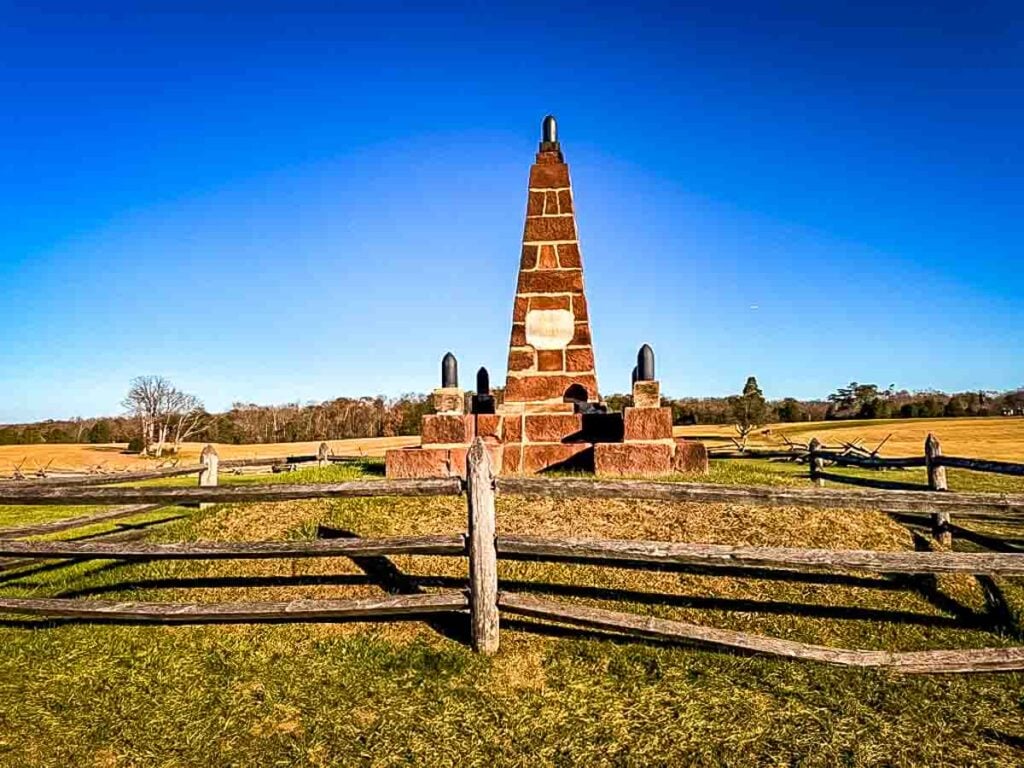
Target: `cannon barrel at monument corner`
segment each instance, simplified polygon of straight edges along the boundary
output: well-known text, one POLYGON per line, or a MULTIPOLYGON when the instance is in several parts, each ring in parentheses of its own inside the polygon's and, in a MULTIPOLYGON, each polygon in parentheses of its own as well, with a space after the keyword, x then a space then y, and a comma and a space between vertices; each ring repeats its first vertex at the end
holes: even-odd
POLYGON ((638 367, 634 366, 631 373, 631 385, 636 383, 638 379, 638 367))
POLYGON ((479 395, 485 395, 490 394, 489 373, 485 367, 480 367, 476 375, 476 393, 479 395))
POLYGON ((441 388, 458 388, 458 365, 455 356, 449 351, 442 360, 441 371, 441 388))
POLYGON ((654 354, 652 349, 648 344, 644 344, 638 351, 636 373, 637 371, 637 380, 644 381, 653 381, 655 378, 655 367, 654 354))

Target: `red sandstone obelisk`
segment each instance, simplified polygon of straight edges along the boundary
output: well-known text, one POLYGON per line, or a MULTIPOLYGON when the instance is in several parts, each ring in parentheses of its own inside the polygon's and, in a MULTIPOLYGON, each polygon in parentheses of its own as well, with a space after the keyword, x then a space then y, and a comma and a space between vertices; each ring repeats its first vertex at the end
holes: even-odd
POLYGON ((503 470, 507 472, 529 472, 566 462, 587 446, 571 437, 581 431, 581 417, 575 404, 599 401, 594 358, 569 171, 558 142, 554 117, 544 118, 542 141, 530 171, 527 210, 517 288, 514 302, 506 387, 502 409, 505 450, 503 470))

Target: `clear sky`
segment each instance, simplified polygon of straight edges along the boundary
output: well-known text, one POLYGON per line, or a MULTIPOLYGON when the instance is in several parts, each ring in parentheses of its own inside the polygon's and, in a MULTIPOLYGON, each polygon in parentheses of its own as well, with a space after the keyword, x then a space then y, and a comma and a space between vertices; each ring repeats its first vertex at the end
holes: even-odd
POLYGON ((439 359, 449 349, 458 356, 465 385, 481 364, 502 384, 530 166, 545 113, 555 113, 574 184, 601 390, 625 392, 639 344, 653 345, 664 392, 674 396, 732 394, 754 373, 768 396, 820 397, 852 379, 915 389, 1011 388, 1024 384, 1024 5, 1007 3, 624 3, 552 3, 482 3, 429 11, 424 3, 124 3, 4 3, 0 39, 0 422, 116 413, 131 376, 162 373, 218 410, 239 399, 266 403, 429 390, 439 384, 439 359))

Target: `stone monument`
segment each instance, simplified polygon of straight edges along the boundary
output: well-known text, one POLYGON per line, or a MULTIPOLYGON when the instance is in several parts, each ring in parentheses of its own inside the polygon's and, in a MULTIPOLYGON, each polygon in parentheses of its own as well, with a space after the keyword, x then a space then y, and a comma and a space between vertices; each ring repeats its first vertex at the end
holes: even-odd
POLYGON ((573 469, 620 476, 665 474, 675 471, 707 471, 707 453, 701 443, 673 439, 671 409, 661 406, 659 384, 654 377, 654 352, 643 344, 634 371, 633 404, 621 413, 611 413, 600 399, 569 171, 562 153, 553 116, 544 117, 540 147, 530 171, 526 218, 509 343, 507 381, 502 404, 495 406, 486 369, 479 369, 475 394, 470 397, 470 413, 466 413, 466 395, 458 386, 457 361, 449 352, 442 362, 441 387, 434 391, 435 414, 423 417, 421 447, 386 451, 387 477, 464 476, 466 453, 475 436, 483 437, 494 467, 507 474, 573 469))

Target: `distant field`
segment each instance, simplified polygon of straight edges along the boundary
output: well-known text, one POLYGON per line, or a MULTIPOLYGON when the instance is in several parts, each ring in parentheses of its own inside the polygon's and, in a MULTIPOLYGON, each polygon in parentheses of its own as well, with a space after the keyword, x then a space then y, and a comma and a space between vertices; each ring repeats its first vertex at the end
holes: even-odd
MULTIPOLYGON (((1024 462, 1024 417, 997 418, 921 419, 817 422, 769 425, 751 440, 751 445, 783 445, 781 435, 804 441, 815 435, 827 444, 862 438, 866 447, 873 447, 892 432, 881 453, 888 456, 921 455, 925 436, 932 431, 941 439, 944 454, 1024 462)), ((31 471, 48 465, 52 468, 76 469, 102 467, 110 470, 153 465, 153 460, 125 453, 125 444, 35 444, 30 445, 0 446, 0 475, 9 475, 15 466, 24 462, 23 469, 31 471)), ((235 445, 216 444, 221 459, 257 457, 278 457, 315 453, 320 443, 310 442, 235 445)), ((419 445, 419 437, 366 438, 327 441, 336 455, 359 455, 379 457, 389 448, 419 445)), ((675 435, 705 438, 710 444, 724 444, 735 432, 729 425, 698 425, 675 428, 675 435)), ((197 459, 205 443, 184 443, 182 460, 197 459)))
MULTIPOLYGON (((137 454, 125 453, 126 444, 34 444, 26 445, 0 446, 0 474, 7 475, 18 465, 23 463, 23 472, 48 466, 54 469, 82 469, 100 466, 108 470, 148 466, 153 465, 153 460, 140 458, 137 454)), ((308 442, 236 445, 230 444, 215 444, 221 459, 259 457, 282 457, 292 455, 315 454, 321 441, 308 442)), ((414 436, 326 441, 336 455, 352 455, 383 456, 385 449, 419 444, 419 438, 414 436)), ((197 459, 205 443, 184 443, 181 456, 183 460, 197 459)))
MULTIPOLYGON (((933 432, 940 438, 944 454, 990 459, 1013 461, 1024 461, 1024 418, 1019 417, 993 418, 900 419, 886 420, 836 421, 768 425, 771 434, 757 434, 750 444, 783 444, 782 435, 804 441, 815 435, 827 445, 862 438, 866 447, 873 448, 892 432, 892 436, 884 445, 880 454, 890 456, 922 455, 924 440, 929 432, 933 432)), ((736 433, 729 425, 697 425, 689 427, 677 427, 674 434, 682 436, 706 436, 715 442, 724 441, 736 433)))

